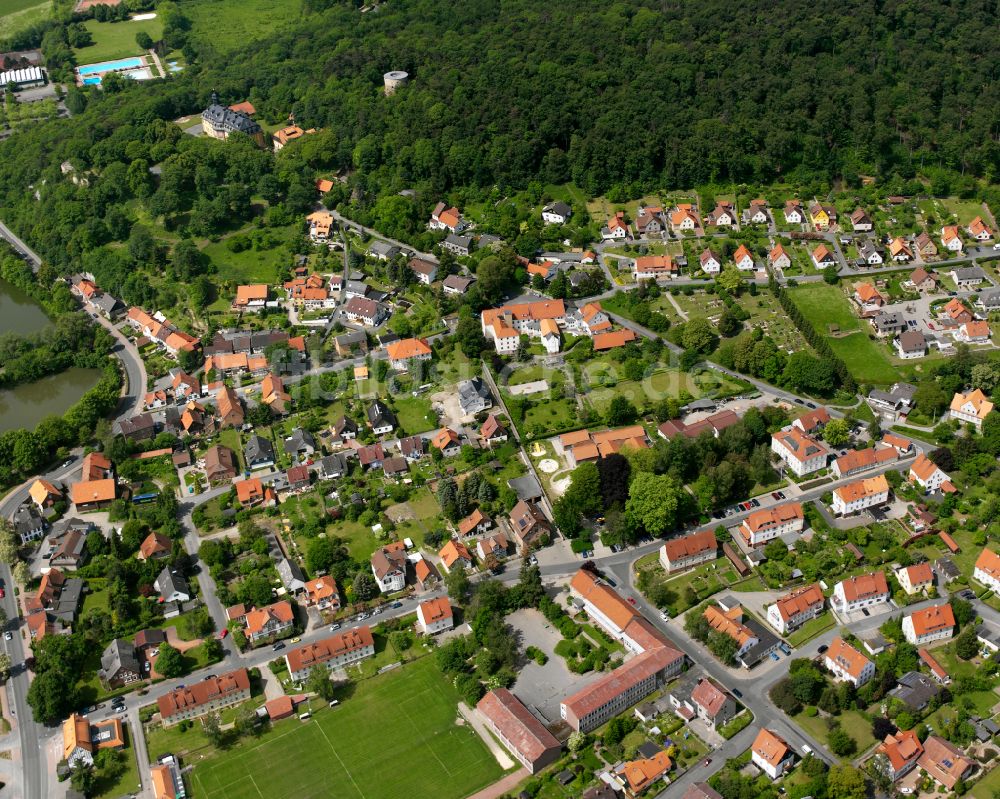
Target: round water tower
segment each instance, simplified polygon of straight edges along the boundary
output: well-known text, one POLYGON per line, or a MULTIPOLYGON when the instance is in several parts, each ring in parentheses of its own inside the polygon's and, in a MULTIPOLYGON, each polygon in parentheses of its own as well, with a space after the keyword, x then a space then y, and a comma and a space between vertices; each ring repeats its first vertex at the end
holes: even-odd
POLYGON ((407 72, 398 70, 394 70, 384 74, 384 91, 386 96, 393 95, 398 88, 405 85, 409 81, 409 76, 407 72))

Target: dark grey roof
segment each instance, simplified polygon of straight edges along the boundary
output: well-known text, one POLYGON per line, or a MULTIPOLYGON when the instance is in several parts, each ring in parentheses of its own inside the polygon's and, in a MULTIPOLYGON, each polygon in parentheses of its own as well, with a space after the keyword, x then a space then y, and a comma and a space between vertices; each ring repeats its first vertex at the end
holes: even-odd
POLYGON ((744 653, 740 659, 747 667, 751 667, 767 657, 779 645, 779 639, 755 619, 750 617, 744 617, 743 624, 749 628, 757 639, 758 643, 752 646, 744 653))
POLYGON ((33 504, 26 504, 21 506, 16 510, 12 520, 15 528, 19 535, 24 536, 31 534, 38 530, 42 529, 44 525, 43 519, 37 509, 33 504))
POLYGON ((568 217, 573 212, 570 206, 564 202, 560 201, 556 201, 544 207, 542 212, 547 212, 557 214, 564 217, 568 217))
POLYGON ((335 338, 335 342, 342 347, 349 347, 355 344, 367 344, 367 334, 362 330, 352 330, 339 335, 335 338))
POLYGON ((357 434, 358 430, 358 426, 354 419, 345 415, 340 418, 334 425, 334 432, 339 436, 345 432, 357 434))
POLYGON ((1000 630, 992 624, 984 622, 976 627, 976 633, 977 637, 989 642, 994 646, 1000 648, 1000 630))
POLYGON ((990 289, 980 293, 977 300, 977 304, 979 304, 986 308, 1000 308, 1000 289, 990 289))
POLYGON ((443 287, 452 288, 460 292, 465 292, 474 281, 472 278, 456 275, 449 275, 443 279, 443 287))
POLYGON ((52 530, 52 537, 57 538, 62 536, 71 531, 79 531, 85 533, 89 532, 94 526, 92 522, 75 517, 69 517, 62 519, 54 524, 52 530))
POLYGON ((467 236, 462 236, 454 234, 448 234, 445 239, 446 243, 455 247, 463 249, 467 249, 471 246, 472 238, 467 236))
POLYGON ((165 567, 160 573, 156 579, 155 584, 157 589, 162 596, 166 596, 177 593, 191 596, 191 590, 184 576, 169 567, 165 567))
POLYGON ((981 280, 985 279, 985 274, 981 267, 974 266, 951 269, 954 278, 957 282, 973 280, 981 280))
POLYGON ((106 293, 102 293, 91 299, 92 304, 96 306, 106 313, 111 313, 121 306, 120 302, 114 297, 106 293))
POLYGON ((319 460, 317 465, 320 473, 323 477, 334 477, 343 475, 347 473, 349 469, 349 463, 347 457, 341 453, 335 453, 319 460))
POLYGON ((59 592, 58 597, 48 609, 51 615, 67 625, 71 625, 80 606, 85 585, 84 581, 79 578, 67 578, 59 592))
POLYGON ((362 281, 352 280, 348 280, 345 284, 344 289, 346 293, 359 295, 360 296, 366 296, 369 290, 369 286, 362 281))
POLYGON ((372 427, 382 427, 388 425, 395 427, 397 423, 394 415, 385 403, 380 400, 374 400, 367 410, 367 418, 372 427))
POLYGON ((276 569, 286 589, 291 592, 296 592, 301 590, 305 587, 306 579, 300 568, 296 563, 284 558, 276 563, 276 569))
POLYGON ((100 676, 102 680, 107 681, 114 678, 123 671, 141 675, 141 671, 134 647, 131 643, 122 639, 115 639, 107 647, 102 654, 100 676))
POLYGON ((119 430, 121 435, 127 438, 151 432, 155 430, 155 423, 151 414, 139 414, 128 419, 122 419, 118 424, 119 430))
POLYGON ((905 319, 900 312, 884 312, 873 318, 873 325, 880 330, 890 330, 899 328, 906 325, 905 319))
POLYGON ((311 449, 315 451, 316 445, 315 439, 310 431, 300 428, 295 428, 289 436, 284 441, 284 448, 287 453, 292 454, 311 449))
POLYGON ((458 391, 460 404, 463 409, 474 406, 477 407, 482 403, 478 401, 485 400, 492 404, 492 398, 489 390, 484 381, 478 375, 469 380, 464 381, 458 384, 458 391))
POLYGON ((859 255, 866 260, 873 254, 879 254, 879 251, 871 241, 865 240, 859 247, 859 255))
POLYGON ((912 709, 921 711, 935 697, 941 692, 942 688, 928 677, 918 672, 909 672, 898 679, 898 686, 890 690, 890 695, 898 699, 912 709))
POLYGON ((950 557, 941 557, 935 563, 935 569, 941 576, 946 578, 950 581, 956 579, 961 576, 961 571, 950 557))
POLYGON ((527 501, 538 499, 542 496, 542 490, 537 480, 531 475, 524 476, 508 480, 508 487, 512 489, 519 499, 527 501))
POLYGON ((271 441, 260 436, 255 435, 250 438, 245 446, 244 453, 248 464, 270 461, 274 461, 275 454, 271 441))
POLYGON ((390 243, 376 240, 370 245, 368 251, 373 255, 387 258, 391 258, 400 252, 400 248, 390 243))
POLYGON ((202 112, 203 119, 216 130, 227 133, 240 132, 252 137, 261 132, 260 126, 248 115, 242 112, 236 111, 214 102, 202 112))

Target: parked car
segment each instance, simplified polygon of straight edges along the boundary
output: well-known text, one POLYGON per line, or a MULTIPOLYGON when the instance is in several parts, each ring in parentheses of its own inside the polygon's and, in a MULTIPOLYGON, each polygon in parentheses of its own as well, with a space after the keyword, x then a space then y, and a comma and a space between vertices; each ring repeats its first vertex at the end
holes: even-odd
POLYGON ((392 603, 391 607, 395 609, 397 609, 403 606, 403 603, 400 601, 396 601, 392 603))
POLYGON ((295 637, 291 639, 291 643, 299 643, 301 640, 301 638, 299 637, 295 637))
POLYGON ((636 605, 636 602, 634 598, 630 596, 630 597, 627 598, 629 603, 633 605, 633 606, 636 605))
POLYGON ((712 763, 712 759, 710 758, 706 758, 703 762, 703 766, 707 767, 708 766, 712 763))
POLYGON ((225 638, 227 636, 229 632, 228 628, 224 628, 220 633, 219 636, 220 640, 225 638))
POLYGON ((285 648, 285 646, 284 642, 280 641, 275 643, 272 647, 272 651, 277 651, 281 650, 285 648))
POLYGON ((760 502, 756 499, 753 499, 750 501, 751 507, 756 508, 760 506, 760 502))
POLYGON ((782 491, 778 491, 777 493, 778 495, 778 499, 784 500, 786 497, 784 493, 782 491))
POLYGON ((733 695, 737 697, 738 698, 742 698, 743 696, 742 692, 738 689, 733 688, 732 691, 733 695))
POLYGON ((828 649, 828 645, 822 645, 818 647, 818 653, 821 654, 825 653, 828 649))
POLYGON ((12 634, 9 630, 4 633, 4 641, 8 641, 12 640, 12 634))
POLYGON ((329 628, 331 632, 338 630, 342 627, 340 623, 334 623, 329 628))

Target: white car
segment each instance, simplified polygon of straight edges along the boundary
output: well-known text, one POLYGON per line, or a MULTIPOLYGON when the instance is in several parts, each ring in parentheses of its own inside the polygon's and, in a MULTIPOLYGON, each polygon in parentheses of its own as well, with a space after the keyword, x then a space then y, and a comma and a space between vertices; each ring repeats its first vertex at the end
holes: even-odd
POLYGON ((661 611, 660 616, 661 620, 666 621, 670 620, 671 617, 667 611, 661 611))
POLYGON ((12 640, 12 634, 9 630, 4 633, 4 641, 8 641, 12 640))

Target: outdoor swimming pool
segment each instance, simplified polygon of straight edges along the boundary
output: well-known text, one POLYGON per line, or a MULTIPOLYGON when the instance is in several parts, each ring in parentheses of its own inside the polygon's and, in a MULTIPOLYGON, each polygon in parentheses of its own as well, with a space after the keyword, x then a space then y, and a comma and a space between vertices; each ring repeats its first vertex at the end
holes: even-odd
POLYGON ((145 65, 143 59, 139 57, 131 57, 114 61, 102 62, 78 67, 77 72, 82 77, 107 72, 138 68, 145 65))
MULTIPOLYGON (((116 73, 124 77, 135 80, 150 80, 154 77, 149 67, 144 66, 139 68, 123 70, 116 73)), ((95 76, 85 77, 81 80, 84 85, 98 86, 102 85, 102 79, 103 75, 97 75, 95 76)))

